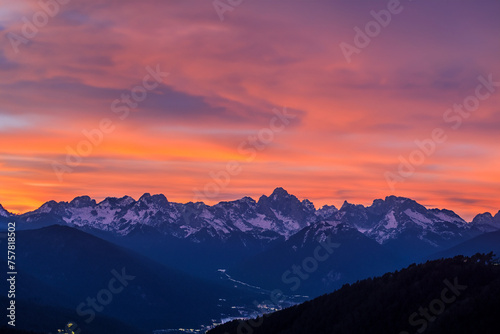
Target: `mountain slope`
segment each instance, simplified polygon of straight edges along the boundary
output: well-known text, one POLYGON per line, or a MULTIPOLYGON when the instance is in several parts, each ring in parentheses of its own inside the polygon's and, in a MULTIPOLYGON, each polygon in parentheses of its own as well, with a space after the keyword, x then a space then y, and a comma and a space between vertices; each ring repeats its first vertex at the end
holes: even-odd
POLYGON ((345 283, 380 274, 399 268, 400 261, 384 247, 369 238, 354 228, 343 223, 318 222, 303 229, 285 241, 227 270, 234 278, 246 281, 248 283, 271 289, 280 289, 286 293, 293 293, 303 295, 316 296, 340 287, 345 283))
POLYGON ((500 266, 487 255, 476 255, 471 258, 461 257, 434 261, 419 265, 413 265, 399 272, 385 274, 381 277, 361 281, 351 285, 347 285, 335 292, 272 314, 257 319, 246 321, 233 321, 210 330, 208 334, 236 333, 241 332, 258 334, 313 333, 323 334, 332 333, 420 333, 459 334, 482 333, 491 334, 498 333, 498 325, 497 314, 500 309, 500 266))
POLYGON ((0 217, 8 217, 12 216, 12 214, 3 208, 3 207, 0 203, 0 217))
POLYGON ((450 257, 458 255, 470 256, 478 252, 485 253, 492 252, 496 254, 500 254, 500 231, 496 231, 494 232, 486 233, 478 236, 472 239, 468 240, 442 252, 439 252, 430 256, 429 259, 434 259, 446 257, 450 257))

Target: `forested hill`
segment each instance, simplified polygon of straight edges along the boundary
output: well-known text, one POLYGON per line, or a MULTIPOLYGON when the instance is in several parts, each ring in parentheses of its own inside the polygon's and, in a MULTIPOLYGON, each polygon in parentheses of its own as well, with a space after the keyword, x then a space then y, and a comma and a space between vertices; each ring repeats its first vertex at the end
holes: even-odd
POLYGON ((381 277, 363 280, 350 285, 346 285, 334 292, 296 306, 249 321, 233 321, 211 330, 207 334, 235 334, 250 333, 254 334, 335 333, 357 334, 355 333, 388 334, 438 333, 442 334, 499 333, 500 324, 497 317, 500 312, 500 266, 491 254, 477 254, 471 257, 458 256, 453 258, 431 261, 418 265, 414 264, 403 270, 385 274, 381 277))

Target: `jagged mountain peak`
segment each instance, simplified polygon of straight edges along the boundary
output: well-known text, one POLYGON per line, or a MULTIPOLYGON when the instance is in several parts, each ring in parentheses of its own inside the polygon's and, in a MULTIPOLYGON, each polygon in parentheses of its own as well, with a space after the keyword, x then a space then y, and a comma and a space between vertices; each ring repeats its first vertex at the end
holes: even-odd
POLYGON ((385 199, 375 199, 372 204, 368 209, 373 212, 378 213, 386 212, 391 209, 398 208, 405 206, 407 207, 424 208, 424 207, 415 201, 409 198, 392 195, 385 197, 385 199))
POLYGON ((278 186, 269 197, 264 195, 259 198, 256 209, 257 213, 265 216, 274 222, 276 229, 280 231, 279 233, 287 237, 303 228, 317 219, 315 209, 311 202, 307 201, 301 201, 295 196, 289 193, 284 189, 278 186))
POLYGON ((273 200, 277 200, 281 198, 287 198, 291 196, 296 197, 294 196, 289 194, 285 189, 281 187, 276 187, 270 197, 273 200))
POLYGON ((487 232, 491 232, 495 231, 500 230, 500 211, 494 216, 489 212, 482 213, 475 216, 470 224, 472 226, 479 229, 480 231, 487 232))
POLYGON ((327 210, 334 211, 338 211, 338 209, 333 205, 323 205, 319 210, 318 208, 318 212, 320 210, 327 210))
POLYGON ((499 226, 500 226, 500 209, 495 215, 493 218, 494 222, 499 226))
POLYGON ((376 199, 371 206, 367 207, 360 205, 351 204, 345 201, 338 213, 334 215, 335 220, 349 224, 368 237, 382 244, 403 238, 411 239, 427 243, 433 247, 437 247, 441 244, 450 242, 454 239, 458 239, 475 232, 470 230, 465 221, 453 212, 448 210, 428 209, 412 199, 392 195, 382 199, 376 199))
POLYGON ((152 195, 149 193, 145 193, 139 198, 138 202, 140 203, 149 204, 155 204, 161 206, 166 206, 168 205, 168 201, 164 194, 158 194, 152 195))
POLYGON ((317 210, 316 212, 316 216, 321 219, 324 220, 332 221, 336 220, 336 215, 338 211, 338 209, 333 205, 324 205, 324 206, 317 210))
POLYGON ((375 199, 371 205, 367 207, 360 204, 354 204, 349 202, 345 200, 339 211, 355 213, 353 212, 363 213, 366 209, 371 213, 377 214, 381 214, 386 213, 392 209, 396 208, 400 208, 404 206, 409 207, 413 207, 427 210, 417 202, 411 199, 394 195, 391 195, 384 198, 386 199, 375 199))
POLYGON ((350 203, 346 200, 345 199, 340 209, 338 210, 345 210, 351 207, 355 206, 355 204, 352 204, 350 203))
POLYGON ((362 211, 366 209, 366 207, 361 204, 355 204, 351 203, 346 200, 343 203, 343 204, 339 210, 340 211, 362 211))
POLYGON ((232 201, 224 201, 220 202, 214 206, 238 206, 245 205, 254 206, 258 203, 252 198, 247 196, 243 197, 243 198, 232 201))
POLYGON ((247 203, 252 204, 256 204, 256 201, 252 198, 248 196, 246 196, 242 198, 238 201, 247 203))
POLYGON ((385 202, 397 204, 398 203, 404 203, 406 202, 417 203, 417 202, 409 198, 400 196, 392 195, 390 195, 385 197, 385 202))
POLYGON ((151 197, 151 194, 149 193, 144 193, 139 199, 138 201, 145 200, 151 197))
POLYGON ((300 201, 294 195, 290 195, 287 191, 282 188, 276 188, 270 196, 262 195, 259 199, 257 203, 260 211, 264 213, 264 212, 268 211, 270 207, 276 208, 280 211, 287 210, 300 207, 301 205, 300 201))
POLYGON ((483 220, 491 220, 493 219, 493 215, 489 212, 484 212, 486 213, 479 214, 475 216, 472 222, 477 222, 483 220))
POLYGON ((137 202, 131 197, 129 196, 124 196, 120 198, 112 197, 108 197, 98 204, 99 205, 104 205, 110 207, 119 207, 123 208, 137 202))
POLYGON ((307 199, 303 199, 305 200, 301 200, 303 201, 301 202, 304 207, 311 211, 316 211, 315 207, 313 203, 307 199))
POLYGON ((63 205, 68 203, 66 202, 56 202, 55 200, 51 200, 47 202, 46 202, 39 207, 39 208, 34 211, 35 212, 45 213, 50 212, 55 209, 61 204, 63 205))
POLYGON ((88 196, 84 195, 86 196, 79 196, 74 198, 69 204, 70 206, 78 208, 87 207, 92 207, 96 206, 96 201, 88 196))
POLYGON ((342 206, 335 215, 336 220, 349 224, 354 227, 363 232, 373 227, 375 221, 372 220, 366 207, 360 204, 352 204, 346 201, 345 200, 342 206))
POLYGON ((3 207, 0 203, 0 216, 4 217, 8 217, 12 216, 12 214, 3 208, 3 207))
POLYGON ((274 203, 291 202, 289 201, 296 202, 301 202, 295 196, 290 194, 284 189, 280 187, 279 187, 275 189, 274 190, 270 196, 263 195, 259 198, 258 203, 259 205, 263 205, 266 203, 274 203))

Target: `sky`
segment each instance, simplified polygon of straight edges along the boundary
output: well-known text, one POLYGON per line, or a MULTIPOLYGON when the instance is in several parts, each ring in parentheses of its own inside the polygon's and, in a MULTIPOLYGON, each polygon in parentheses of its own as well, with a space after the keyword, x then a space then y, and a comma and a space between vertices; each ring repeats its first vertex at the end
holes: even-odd
POLYGON ((144 193, 161 193, 174 202, 204 201, 209 204, 248 196, 256 198, 281 186, 300 199, 308 198, 318 207, 328 204, 340 207, 344 201, 366 205, 390 195, 409 197, 426 206, 451 209, 470 221, 476 213, 500 210, 500 152, 499 147, 500 111, 500 1, 342 1, 186 0, 182 1, 22 0, 0 5, 0 203, 11 212, 20 213, 32 210, 49 200, 66 201, 83 194, 99 200, 127 195, 137 198, 144 193))

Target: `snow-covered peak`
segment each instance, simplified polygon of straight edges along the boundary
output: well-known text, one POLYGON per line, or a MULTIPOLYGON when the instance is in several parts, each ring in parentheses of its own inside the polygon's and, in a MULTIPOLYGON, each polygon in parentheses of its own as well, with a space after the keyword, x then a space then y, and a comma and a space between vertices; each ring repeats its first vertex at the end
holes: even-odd
MULTIPOLYGON (((45 203, 33 212, 36 213, 48 213, 52 212, 52 210, 56 209, 56 207, 60 204, 53 200, 52 200, 45 203)), ((61 204, 67 204, 67 202, 61 202, 61 204)))
POLYGON ((108 197, 98 204, 99 206, 116 207, 124 208, 136 202, 132 197, 128 196, 121 197, 123 198, 108 197))
POLYGON ((4 217, 8 217, 12 216, 12 214, 3 208, 3 207, 0 203, 0 216, 4 217))
POLYGON ((307 199, 305 199, 301 202, 305 209, 310 211, 312 212, 316 211, 315 207, 313 203, 307 199))
POLYGON ((270 196, 262 195, 257 202, 260 207, 265 206, 276 205, 282 205, 280 206, 286 205, 291 202, 292 203, 301 202, 294 196, 289 194, 285 189, 281 188, 276 188, 270 196))
POLYGON ((285 189, 281 187, 277 187, 269 197, 271 200, 276 201, 283 199, 286 199, 294 195, 290 195, 285 189))
POLYGON ((244 197, 242 198, 237 200, 231 201, 223 201, 213 206, 218 207, 223 207, 228 209, 232 208, 245 210, 243 209, 248 208, 255 208, 257 204, 255 200, 250 197, 244 197))
POLYGON ((466 222, 452 211, 435 209, 428 209, 414 201, 409 199, 401 200, 393 197, 388 203, 375 203, 369 209, 373 215, 372 219, 376 219, 382 213, 381 219, 370 229, 366 231, 360 231, 382 244, 398 238, 403 235, 411 232, 412 237, 437 247, 436 239, 447 242, 455 238, 461 238, 471 233, 470 228, 466 222))
POLYGON ((456 237, 462 237, 473 233, 466 222, 452 211, 435 209, 428 209, 422 205, 411 199, 402 197, 392 196, 388 196, 384 199, 378 199, 374 200, 372 205, 368 207, 352 204, 345 201, 341 208, 331 219, 343 222, 355 228, 360 232, 382 244, 399 238, 404 235, 410 235, 414 238, 435 245, 435 240, 450 240, 456 237))
POLYGON ((144 193, 139 199, 138 201, 141 202, 146 200, 150 198, 151 196, 151 194, 149 193, 144 193))
POLYGON ((481 214, 479 214, 472 220, 471 225, 472 226, 478 229, 483 232, 491 232, 495 231, 500 230, 500 210, 494 217, 490 212, 486 212, 481 214))
POLYGON ((385 202, 391 205, 398 205, 410 202, 411 203, 417 204, 417 202, 411 199, 404 197, 403 197, 392 195, 385 197, 385 202))
POLYGON ((335 216, 338 211, 338 210, 335 206, 331 205, 324 205, 324 206, 316 211, 316 215, 319 219, 324 220, 336 220, 336 216, 335 216))
POLYGON ((380 199, 377 199, 373 201, 372 205, 368 207, 368 210, 376 214, 382 214, 386 213, 391 210, 396 210, 404 207, 419 210, 425 208, 413 200, 408 198, 391 195, 392 196, 387 196, 384 200, 380 199))
POLYGON ((257 203, 253 198, 246 196, 237 201, 243 203, 245 203, 251 205, 255 205, 257 203))
POLYGON ((345 223, 361 231, 365 231, 373 227, 373 226, 377 220, 373 219, 370 212, 367 208, 362 205, 358 204, 352 204, 346 201, 345 201, 342 206, 338 211, 336 215, 336 219, 345 223))
POLYGON ((76 197, 69 203, 71 207, 79 208, 86 207, 93 207, 96 205, 96 201, 88 196, 79 196, 81 197, 76 197))
POLYGON ((162 194, 149 195, 151 194, 147 193, 146 193, 142 195, 138 201, 140 203, 142 203, 149 206, 149 205, 153 205, 157 207, 158 208, 165 207, 168 205, 168 201, 166 197, 162 194))
POLYGON ((352 207, 354 207, 357 205, 349 203, 346 199, 343 203, 343 204, 339 210, 340 212, 340 210, 344 211, 352 207))

